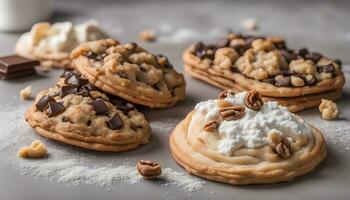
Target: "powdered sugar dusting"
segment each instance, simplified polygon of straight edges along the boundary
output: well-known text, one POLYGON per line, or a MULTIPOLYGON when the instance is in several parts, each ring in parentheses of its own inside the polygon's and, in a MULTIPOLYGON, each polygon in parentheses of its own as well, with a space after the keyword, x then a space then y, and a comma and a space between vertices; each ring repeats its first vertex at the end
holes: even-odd
MULTIPOLYGON (((15 107, 10 105, 0 107, 0 145, 1 155, 5 162, 16 167, 22 175, 29 175, 35 178, 42 178, 46 180, 58 182, 70 186, 76 186, 84 184, 93 184, 108 188, 116 184, 124 185, 131 184, 138 184, 144 180, 139 174, 135 166, 130 165, 127 159, 114 158, 108 157, 105 161, 101 161, 103 155, 98 155, 73 147, 41 138, 47 147, 49 152, 49 156, 42 159, 21 159, 16 156, 17 150, 21 147, 29 144, 38 137, 24 120, 24 113, 30 104, 24 103, 15 107)), ((205 182, 184 172, 179 172, 169 168, 165 168, 160 178, 157 182, 161 186, 182 188, 188 191, 194 191, 204 189, 205 182)), ((170 131, 176 121, 170 120, 163 123, 159 122, 155 122, 153 126, 159 128, 163 131, 165 130, 170 131)))

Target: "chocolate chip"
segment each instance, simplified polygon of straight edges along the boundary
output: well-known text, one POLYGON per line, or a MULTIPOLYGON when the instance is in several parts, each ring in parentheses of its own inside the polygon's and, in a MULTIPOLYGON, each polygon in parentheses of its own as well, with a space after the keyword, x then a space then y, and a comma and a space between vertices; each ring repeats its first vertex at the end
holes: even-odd
POLYGON ((334 66, 331 62, 330 64, 323 66, 321 66, 317 67, 317 72, 320 73, 324 72, 327 73, 333 73, 335 70, 334 66))
POLYGON ((291 76, 297 74, 295 72, 289 71, 281 71, 281 73, 280 74, 284 76, 291 76))
POLYGON ((274 85, 275 85, 276 82, 274 78, 272 78, 274 77, 262 80, 262 82, 268 83, 274 85))
POLYGON ((88 82, 88 80, 82 78, 81 79, 78 75, 74 74, 73 75, 65 79, 64 83, 70 86, 79 87, 80 87, 87 84, 88 82))
POLYGON ((285 49, 286 47, 285 41, 280 41, 278 42, 274 42, 275 47, 279 49, 285 49))
POLYGON ((338 63, 339 68, 343 67, 342 66, 342 61, 339 59, 335 59, 334 61, 337 65, 338 63))
POLYGON ((38 110, 44 112, 46 107, 47 106, 49 102, 56 102, 56 100, 52 97, 48 95, 46 95, 42 97, 41 98, 36 104, 37 111, 38 110))
POLYGON ((74 75, 75 73, 73 71, 69 70, 65 70, 61 76, 59 77, 63 78, 67 78, 74 75))
POLYGON ((101 54, 97 54, 93 52, 88 52, 86 55, 87 58, 92 59, 98 61, 102 61, 107 54, 103 53, 101 54))
POLYGON ((74 94, 77 93, 77 88, 72 86, 62 86, 61 90, 61 94, 63 98, 64 97, 70 94, 74 94))
POLYGON ((161 54, 160 54, 156 56, 157 61, 158 60, 162 58, 163 58, 167 61, 166 62, 163 66, 164 68, 173 69, 173 66, 169 61, 167 57, 161 54))
POLYGON ((229 45, 230 41, 229 39, 225 38, 224 38, 220 40, 216 43, 215 47, 216 45, 216 48, 220 48, 227 47, 229 45))
POLYGON ((312 78, 308 80, 309 79, 305 79, 306 85, 311 86, 313 86, 317 84, 317 79, 312 75, 311 74, 312 78))
POLYGON ((87 126, 90 126, 92 123, 92 121, 90 120, 87 121, 87 126))
POLYGON ((291 85, 291 76, 286 76, 288 77, 279 78, 281 79, 276 80, 275 86, 280 87, 287 87, 291 85))
POLYGON ((307 59, 311 60, 315 63, 317 63, 323 56, 321 54, 317 53, 310 53, 312 54, 307 54, 305 55, 305 59, 307 59))
POLYGON ((296 59, 296 55, 294 53, 284 49, 281 49, 280 52, 281 54, 288 64, 293 60, 296 59))
POLYGON ((230 70, 235 73, 240 73, 239 69, 237 67, 233 66, 231 66, 230 70))
POLYGON ((108 113, 108 108, 104 101, 100 99, 99 99, 97 100, 96 100, 90 103, 91 104, 93 108, 96 113, 96 115, 103 115, 107 113, 108 113))
POLYGON ((136 107, 132 104, 118 97, 114 97, 113 99, 112 97, 111 103, 117 107, 117 109, 121 110, 122 111, 127 112, 135 108, 136 107))
POLYGON ((116 113, 108 122, 107 120, 107 125, 110 129, 114 130, 122 128, 123 124, 123 123, 118 113, 116 113))
POLYGON ((65 110, 65 109, 64 105, 60 102, 49 102, 47 107, 45 111, 46 111, 46 113, 49 117, 56 116, 64 112, 65 110))
POLYGON ((197 42, 193 47, 193 53, 197 53, 195 52, 200 51, 204 49, 204 45, 203 42, 197 42))
POLYGON ((304 59, 305 57, 309 52, 306 48, 303 48, 298 51, 298 55, 302 56, 304 59))

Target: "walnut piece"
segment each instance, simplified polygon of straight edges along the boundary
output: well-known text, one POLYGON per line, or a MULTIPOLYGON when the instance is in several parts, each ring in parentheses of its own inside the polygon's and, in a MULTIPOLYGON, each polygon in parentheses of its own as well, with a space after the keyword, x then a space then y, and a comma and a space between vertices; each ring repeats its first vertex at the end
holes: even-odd
POLYGON ((275 148, 275 151, 279 157, 284 158, 289 158, 291 155, 290 147, 289 146, 289 142, 285 139, 283 140, 279 143, 277 145, 275 148))
POLYGON ((305 85, 305 83, 303 79, 297 76, 291 76, 291 84, 296 87, 301 87, 305 85))
POLYGON ((239 57, 235 64, 241 73, 242 73, 251 78, 253 78, 257 80, 263 80, 280 73, 280 68, 283 68, 286 64, 278 50, 275 50, 267 52, 263 51, 255 52, 251 49, 248 49, 244 54, 243 56, 239 57))
POLYGON ((265 52, 270 51, 274 49, 274 45, 273 45, 272 41, 269 40, 257 39, 252 42, 252 47, 254 52, 267 51, 265 52))
POLYGON ((219 97, 218 95, 219 99, 225 99, 230 93, 230 95, 234 95, 235 93, 231 90, 224 90, 226 91, 222 91, 219 95, 219 97))
POLYGON ((316 67, 312 60, 296 59, 298 60, 292 60, 289 65, 290 72, 291 71, 293 71, 299 74, 308 75, 315 75, 316 73, 316 67))
POLYGON ((213 121, 209 121, 206 125, 205 123, 204 130, 210 132, 211 132, 217 129, 218 127, 217 121, 215 120, 211 120, 213 121))
POLYGON ((147 42, 152 42, 156 40, 156 32, 152 29, 146 29, 142 31, 139 34, 139 38, 144 41, 147 42))
POLYGON ((227 120, 227 121, 231 120, 235 120, 239 119, 243 117, 245 113, 245 107, 243 106, 233 106, 229 107, 225 107, 220 109, 220 116, 221 120, 227 120))
POLYGON ((30 86, 32 85, 28 86, 20 91, 20 96, 22 100, 27 100, 32 99, 31 92, 32 94, 32 86, 30 86))
POLYGON ((238 58, 238 53, 232 48, 224 47, 226 48, 221 48, 216 51, 215 53, 214 64, 215 64, 221 67, 219 68, 226 69, 230 69, 234 63, 235 63, 238 58))
POLYGON ((245 103, 245 106, 253 110, 258 111, 263 107, 264 103, 260 95, 257 91, 253 90, 246 95, 244 103, 245 103))
POLYGON ((322 114, 322 118, 329 120, 335 119, 337 117, 338 113, 338 109, 337 104, 330 100, 324 99, 322 99, 322 101, 320 105, 319 104, 319 109, 322 114))
POLYGON ((47 150, 46 146, 39 140, 34 140, 29 147, 22 147, 18 152, 18 156, 24 158, 40 158, 46 156, 48 151, 47 150))
POLYGON ((147 179, 154 179, 158 177, 161 173, 161 166, 157 163, 153 161, 149 160, 140 160, 137 165, 137 169, 142 176, 147 179))

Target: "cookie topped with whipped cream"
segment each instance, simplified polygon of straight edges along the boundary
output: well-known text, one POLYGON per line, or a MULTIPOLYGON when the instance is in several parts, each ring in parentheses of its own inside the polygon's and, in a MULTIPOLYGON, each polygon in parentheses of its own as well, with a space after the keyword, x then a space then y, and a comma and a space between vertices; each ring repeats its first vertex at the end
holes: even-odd
POLYGON ((157 55, 147 51, 135 43, 130 43, 122 44, 118 41, 110 39, 101 40, 83 43, 73 50, 71 56, 72 62, 76 69, 88 79, 90 83, 98 87, 102 90, 125 99, 131 102, 153 108, 171 107, 177 102, 185 98, 185 88, 186 84, 183 75, 175 70, 166 56, 162 55, 157 55))
POLYGON ((196 43, 187 49, 184 54, 185 69, 191 75, 223 89, 232 89, 237 92, 242 91, 257 90, 267 100, 278 101, 287 107, 294 106, 291 110, 296 111, 302 110, 306 107, 297 107, 298 104, 306 104, 308 99, 311 103, 307 107, 315 107, 321 102, 322 96, 333 97, 332 100, 335 100, 341 96, 341 91, 345 81, 344 76, 341 70, 341 64, 340 60, 330 58, 319 53, 311 51, 305 48, 299 50, 288 47, 286 41, 282 38, 273 36, 269 37, 244 35, 231 33, 215 44, 211 44, 207 45, 201 42, 196 43))
POLYGON ((81 43, 101 39, 109 37, 100 27, 96 21, 91 20, 84 23, 75 25, 70 22, 63 22, 51 24, 47 22, 38 23, 33 26, 30 32, 24 33, 18 40, 15 49, 16 53, 24 57, 40 60, 42 65, 52 67, 67 68, 71 68, 69 55, 72 50, 81 43))
POLYGON ((190 112, 184 120, 178 124, 171 134, 170 141, 171 152, 175 160, 188 171, 193 174, 212 180, 238 185, 247 184, 273 183, 291 180, 313 170, 326 156, 326 148, 324 139, 320 131, 276 102, 264 102, 257 91, 243 92, 236 94, 232 91, 223 91, 218 99, 205 101, 197 104, 194 110, 190 112))
POLYGON ((39 134, 48 138, 84 148, 102 151, 115 151, 113 152, 126 151, 135 148, 142 144, 148 143, 151 130, 149 125, 142 113, 138 112, 134 105, 119 98, 105 93, 89 83, 90 82, 79 74, 74 72, 65 72, 60 78, 54 87, 48 89, 40 92, 37 96, 33 104, 26 112, 25 117, 29 124, 39 134))

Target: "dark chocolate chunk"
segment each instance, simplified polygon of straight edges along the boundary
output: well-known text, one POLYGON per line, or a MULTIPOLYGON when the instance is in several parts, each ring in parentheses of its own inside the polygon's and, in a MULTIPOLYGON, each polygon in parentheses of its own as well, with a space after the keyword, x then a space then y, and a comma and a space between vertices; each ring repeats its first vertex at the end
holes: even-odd
POLYGON ((44 112, 49 102, 56 102, 56 100, 52 97, 48 95, 46 95, 42 97, 41 98, 36 104, 37 111, 38 110, 44 112))
POLYGON ((35 60, 28 59, 17 55, 10 55, 12 56, 8 56, 2 57, 0 59, 0 72, 4 74, 11 73, 28 70, 32 69, 33 70, 35 66, 39 65, 40 64, 39 61, 35 60))
POLYGON ((230 41, 230 40, 226 38, 222 38, 224 39, 221 39, 217 42, 215 46, 217 47, 215 48, 220 48, 227 47, 229 45, 230 41))
POLYGON ((173 66, 169 61, 167 57, 161 54, 160 54, 156 56, 156 59, 159 60, 160 58, 164 58, 166 60, 166 64, 165 64, 162 66, 169 69, 173 69, 173 66))
POLYGON ((96 113, 96 115, 103 115, 108 113, 108 108, 104 101, 100 99, 96 100, 90 103, 91 104, 93 108, 96 113))
POLYGON ((117 109, 118 109, 122 111, 127 112, 130 110, 134 109, 135 107, 134 105, 119 98, 115 98, 111 100, 111 103, 117 107, 117 109))
POLYGON ((281 73, 280 74, 284 76, 291 76, 297 74, 295 72, 291 71, 281 71, 281 73))
POLYGON ((321 66, 317 67, 318 74, 319 73, 323 73, 321 72, 329 73, 333 73, 335 70, 335 68, 333 64, 331 62, 330 64, 323 66, 321 66))
POLYGON ((342 61, 339 59, 335 59, 334 61, 337 65, 338 63, 339 68, 343 67, 342 66, 342 61))
POLYGON ((36 74, 36 72, 34 68, 30 69, 27 69, 20 71, 7 72, 7 73, 0 72, 0 79, 10 79, 17 78, 21 77, 28 76, 36 74))
POLYGON ((75 73, 71 70, 65 70, 61 76, 59 77, 67 79, 68 78, 71 76, 73 76, 75 73))
POLYGON ((306 85, 311 86, 313 86, 317 84, 317 80, 312 74, 312 78, 308 80, 306 79, 305 78, 306 85))
POLYGON ((87 84, 88 82, 88 80, 82 78, 81 79, 78 75, 74 74, 73 75, 65 79, 64 83, 70 86, 79 87, 80 87, 87 84))
POLYGON ((299 55, 304 58, 305 58, 305 56, 310 52, 305 48, 301 48, 303 49, 299 49, 298 54, 299 55))
POLYGON ((281 40, 283 41, 275 42, 274 43, 275 47, 279 49, 286 49, 286 46, 285 41, 281 40))
POLYGON ((103 53, 101 54, 97 54, 93 52, 88 52, 86 55, 87 58, 92 59, 98 61, 102 61, 107 54, 103 53))
POLYGON ((194 45, 193 49, 193 53, 197 53, 195 52, 200 51, 204 49, 204 46, 203 42, 198 42, 194 45))
POLYGON ((87 126, 90 126, 92 123, 92 121, 90 120, 87 121, 87 126))
POLYGON ((61 90, 61 94, 63 98, 64 97, 70 94, 76 94, 78 90, 77 91, 77 87, 69 86, 62 86, 61 90))
POLYGON ((274 85, 275 85, 276 82, 273 76, 272 78, 270 78, 262 80, 262 82, 268 83, 274 85))
POLYGON ((122 128, 123 124, 123 123, 118 113, 116 113, 108 122, 107 120, 107 125, 110 129, 114 130, 122 128))
POLYGON ((292 53, 284 49, 281 49, 280 52, 283 58, 284 58, 287 63, 289 63, 293 60, 296 59, 296 56, 292 53))
POLYGON ((280 87, 286 87, 291 86, 291 76, 286 76, 288 77, 279 78, 281 79, 276 80, 275 86, 280 87))
POLYGON ((233 66, 229 69, 233 72, 236 73, 240 73, 239 69, 235 66, 233 66))
POLYGON ((323 56, 321 54, 317 53, 310 53, 312 54, 307 54, 305 55, 305 59, 307 59, 311 60, 315 63, 317 63, 323 56))
POLYGON ((64 105, 60 102, 49 102, 47 107, 45 111, 46 111, 46 114, 50 117, 56 116, 64 112, 65 110, 65 109, 64 105))

